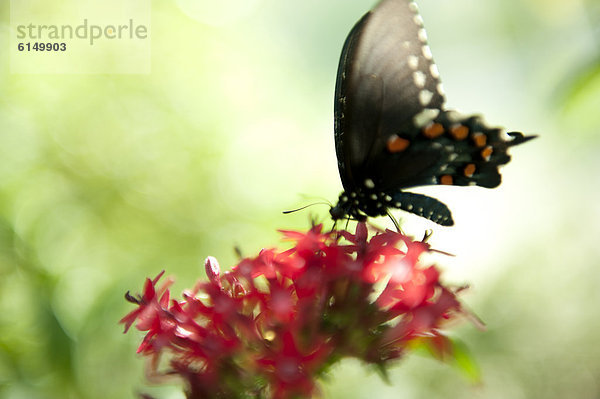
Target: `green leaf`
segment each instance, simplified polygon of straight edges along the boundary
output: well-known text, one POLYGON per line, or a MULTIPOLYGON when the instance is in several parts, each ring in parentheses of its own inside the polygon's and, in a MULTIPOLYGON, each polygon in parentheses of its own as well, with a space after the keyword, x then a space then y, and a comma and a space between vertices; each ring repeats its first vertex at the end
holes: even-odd
POLYGON ((451 338, 443 335, 439 335, 434 337, 424 337, 413 341, 410 347, 413 352, 422 355, 435 358, 449 365, 456 370, 472 384, 477 384, 481 382, 481 373, 478 365, 475 359, 464 342, 456 338, 451 338))

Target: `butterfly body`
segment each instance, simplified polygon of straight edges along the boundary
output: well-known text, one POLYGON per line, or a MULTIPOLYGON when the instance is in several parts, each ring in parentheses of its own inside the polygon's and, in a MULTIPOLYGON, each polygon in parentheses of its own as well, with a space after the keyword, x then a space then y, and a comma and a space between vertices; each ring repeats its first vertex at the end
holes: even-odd
POLYGON ((349 217, 355 220, 363 221, 369 216, 373 217, 387 215, 387 208, 395 208, 407 211, 429 219, 441 225, 449 226, 453 224, 453 220, 447 207, 442 203, 434 198, 420 194, 402 191, 401 190, 384 192, 371 189, 349 192, 344 191, 339 195, 338 204, 330 209, 330 214, 334 220, 340 219, 344 217, 349 217))
POLYGON ((347 217, 363 221, 366 217, 386 215, 389 208, 398 208, 421 216, 443 225, 452 225, 453 221, 448 206, 433 198, 403 190, 410 187, 441 184, 466 186, 473 185, 490 188, 498 186, 501 179, 497 168, 510 160, 507 148, 531 139, 519 133, 504 134, 501 129, 487 126, 480 117, 463 115, 443 108, 444 96, 437 69, 426 41, 427 36, 415 2, 406 0, 384 0, 354 26, 343 47, 336 84, 335 103, 335 140, 338 165, 344 190, 330 213, 334 220, 347 217))

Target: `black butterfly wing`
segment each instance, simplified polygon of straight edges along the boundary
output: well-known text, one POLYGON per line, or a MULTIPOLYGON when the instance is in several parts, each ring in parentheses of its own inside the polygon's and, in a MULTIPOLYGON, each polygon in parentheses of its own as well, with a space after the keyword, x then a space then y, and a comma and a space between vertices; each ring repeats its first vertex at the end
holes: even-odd
POLYGON ((408 0, 383 0, 354 26, 344 45, 338 71, 335 96, 335 139, 339 170, 344 188, 338 203, 330 212, 335 220, 345 215, 360 220, 370 216, 384 215, 390 207, 402 209, 430 219, 438 224, 449 225, 453 223, 450 211, 444 204, 433 198, 403 191, 404 188, 431 184, 474 185, 491 188, 499 186, 501 177, 497 167, 509 162, 508 147, 533 139, 516 132, 505 136, 500 129, 487 126, 481 118, 461 115, 456 112, 443 110, 444 97, 437 69, 426 41, 426 34, 415 3, 408 0))
POLYGON ((411 141, 420 133, 415 127, 415 123, 425 124, 439 114, 444 100, 441 90, 437 69, 432 59, 421 20, 414 2, 406 0, 384 0, 358 22, 349 35, 344 45, 338 71, 335 99, 335 138, 339 169, 344 187, 348 192, 363 184, 365 179, 371 179, 382 189, 396 186, 404 178, 413 178, 426 173, 437 161, 439 150, 425 146, 390 157, 386 150, 390 139, 396 136, 411 141), (382 158, 392 168, 382 168, 382 158), (402 168, 394 167, 394 163, 400 163, 402 168))
POLYGON ((480 116, 463 116, 457 112, 443 110, 425 126, 417 130, 418 134, 411 139, 407 148, 397 152, 389 143, 402 138, 395 136, 389 139, 387 148, 372 159, 382 175, 377 174, 380 186, 383 191, 393 188, 404 188, 423 185, 440 184, 466 186, 476 185, 487 188, 497 187, 501 182, 501 176, 498 167, 510 162, 509 147, 528 141, 536 136, 524 136, 518 132, 504 133, 503 129, 487 126, 480 116))

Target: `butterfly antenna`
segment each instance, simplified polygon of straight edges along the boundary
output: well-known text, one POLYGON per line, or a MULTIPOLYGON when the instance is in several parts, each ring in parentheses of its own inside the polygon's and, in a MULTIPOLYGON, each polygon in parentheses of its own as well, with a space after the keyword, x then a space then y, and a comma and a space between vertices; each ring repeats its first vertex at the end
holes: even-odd
POLYGON ((318 202, 310 204, 307 205, 296 209, 284 211, 281 213, 285 214, 288 214, 302 210, 314 205, 327 205, 331 207, 331 204, 326 202, 318 202))

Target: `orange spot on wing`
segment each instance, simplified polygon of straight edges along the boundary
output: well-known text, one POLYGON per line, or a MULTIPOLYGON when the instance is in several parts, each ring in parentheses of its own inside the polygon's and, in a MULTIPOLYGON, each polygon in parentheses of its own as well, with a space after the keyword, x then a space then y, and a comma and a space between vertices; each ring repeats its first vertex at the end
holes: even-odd
POLYGON ((432 123, 423 129, 423 135, 428 138, 430 139, 434 139, 438 137, 444 133, 444 126, 439 123, 432 123))
POLYGON ((410 141, 406 139, 400 137, 396 135, 390 137, 387 142, 387 150, 393 153, 400 152, 406 150, 410 144, 410 141))
POLYGON ((477 147, 483 147, 485 146, 487 142, 487 138, 485 134, 479 132, 472 134, 472 138, 474 142, 477 147))
POLYGON ((476 165, 471 163, 466 166, 463 171, 465 176, 470 178, 471 177, 473 176, 476 170, 476 165))
POLYGON ((489 161, 490 158, 493 152, 493 150, 492 146, 488 146, 484 148, 480 153, 482 157, 485 161, 489 161))
POLYGON ((468 136, 469 130, 467 126, 461 125, 457 125, 459 126, 452 127, 450 131, 451 136, 455 139, 458 140, 463 140, 468 136))
POLYGON ((439 180, 440 184, 447 185, 452 185, 453 183, 453 177, 450 175, 442 175, 439 180))

